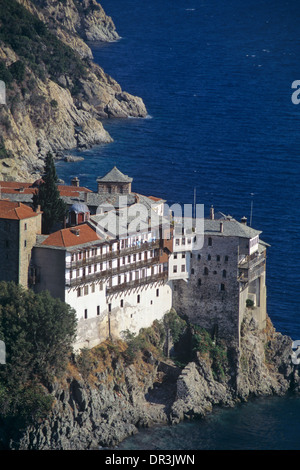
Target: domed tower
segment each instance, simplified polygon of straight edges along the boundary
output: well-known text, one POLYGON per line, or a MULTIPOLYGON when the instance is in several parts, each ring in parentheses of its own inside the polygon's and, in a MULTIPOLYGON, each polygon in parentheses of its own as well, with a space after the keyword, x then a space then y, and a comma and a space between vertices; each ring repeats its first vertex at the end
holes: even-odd
POLYGON ((71 226, 75 226, 83 223, 89 220, 90 216, 90 212, 89 209, 86 204, 85 204, 81 202, 76 202, 70 207, 69 212, 69 225, 71 226))

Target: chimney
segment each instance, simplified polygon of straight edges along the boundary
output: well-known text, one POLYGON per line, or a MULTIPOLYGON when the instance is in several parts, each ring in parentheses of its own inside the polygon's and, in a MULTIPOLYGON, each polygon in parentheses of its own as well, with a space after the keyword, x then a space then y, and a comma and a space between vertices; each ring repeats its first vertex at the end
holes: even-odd
POLYGON ((213 206, 211 206, 210 211, 210 219, 213 220, 214 220, 214 210, 213 206))
POLYGON ((78 177, 74 177, 71 181, 71 185, 77 187, 79 187, 79 181, 78 177))
POLYGON ((247 225, 247 219, 244 215, 244 217, 242 217, 241 222, 242 224, 247 225))
POLYGON ((223 222, 220 222, 220 231, 222 234, 224 229, 223 222))

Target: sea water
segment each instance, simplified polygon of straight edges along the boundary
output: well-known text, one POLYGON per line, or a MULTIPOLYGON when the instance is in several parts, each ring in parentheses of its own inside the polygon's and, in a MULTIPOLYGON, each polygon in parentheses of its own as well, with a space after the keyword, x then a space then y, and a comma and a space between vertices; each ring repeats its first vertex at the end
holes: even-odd
MULTIPOLYGON (((82 162, 71 163, 59 162, 57 168, 59 176, 68 184, 73 176, 79 176, 81 185, 96 190, 96 178, 103 175, 115 165, 123 172, 133 177, 133 191, 160 197, 170 203, 192 204, 196 193, 196 202, 205 206, 206 215, 211 206, 238 219, 246 216, 253 227, 262 231, 261 238, 269 244, 267 263, 268 312, 277 330, 295 339, 300 339, 299 292, 300 266, 299 255, 300 209, 299 172, 300 150, 300 106, 292 103, 292 83, 300 78, 300 51, 299 30, 300 4, 295 0, 251 0, 244 2, 237 0, 171 0, 144 2, 133 0, 102 0, 101 4, 108 15, 112 16, 121 40, 106 44, 91 44, 95 61, 128 92, 143 98, 149 114, 146 119, 120 119, 104 121, 104 126, 115 141, 80 153, 86 159, 82 162)), ((123 448, 156 448, 230 449, 259 448, 278 449, 287 448, 300 449, 300 400, 290 397, 259 399, 231 410, 218 410, 204 420, 140 433, 122 444, 123 448), (195 436, 194 441, 185 439, 186 435, 195 436)))

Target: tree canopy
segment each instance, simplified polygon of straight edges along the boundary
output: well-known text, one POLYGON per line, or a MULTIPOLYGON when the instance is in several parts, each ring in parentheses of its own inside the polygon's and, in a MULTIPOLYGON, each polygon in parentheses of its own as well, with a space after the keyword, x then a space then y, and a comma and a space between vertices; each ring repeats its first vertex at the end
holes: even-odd
POLYGON ((74 310, 67 304, 58 299, 53 299, 46 290, 38 294, 13 283, 0 282, 0 339, 5 342, 6 352, 6 364, 0 364, 0 419, 6 417, 29 418, 34 417, 48 410, 51 403, 50 395, 46 393, 44 388, 55 376, 59 376, 65 369, 76 333, 76 315, 74 310))
POLYGON ((39 204, 43 213, 42 220, 42 230, 45 234, 49 233, 55 224, 59 222, 63 223, 65 215, 66 215, 67 207, 66 203, 62 200, 57 186, 58 182, 58 179, 53 157, 49 152, 45 160, 45 166, 41 184, 40 184, 37 192, 33 197, 33 202, 35 209, 39 204))

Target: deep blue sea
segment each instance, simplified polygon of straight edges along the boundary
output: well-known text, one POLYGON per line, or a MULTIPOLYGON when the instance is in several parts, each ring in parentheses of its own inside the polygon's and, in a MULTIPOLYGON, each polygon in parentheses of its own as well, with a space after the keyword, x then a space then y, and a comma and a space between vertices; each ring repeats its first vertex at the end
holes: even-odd
MULTIPOLYGON (((102 0, 101 4, 114 21, 121 39, 113 44, 92 44, 95 60, 130 93, 143 98, 149 114, 147 119, 110 120, 103 123, 115 142, 83 152, 84 162, 72 163, 60 162, 57 167, 59 176, 68 183, 73 176, 79 176, 81 184, 96 190, 96 178, 110 170, 113 165, 134 178, 133 190, 142 194, 159 196, 172 203, 192 204, 196 188, 197 203, 205 205, 206 214, 211 206, 238 219, 245 216, 252 220, 252 226, 263 231, 261 238, 270 244, 267 263, 268 312, 277 330, 295 339, 300 339, 299 292, 300 268, 299 234, 300 198, 299 182, 300 156, 300 107, 291 102, 293 80, 300 80, 300 3, 296 0, 171 0, 144 2, 133 0, 102 0)), ((147 431, 125 441, 121 448, 196 449, 300 449, 300 398, 270 398, 257 400, 232 410, 218 410, 202 422, 184 423, 174 427, 147 431)))

